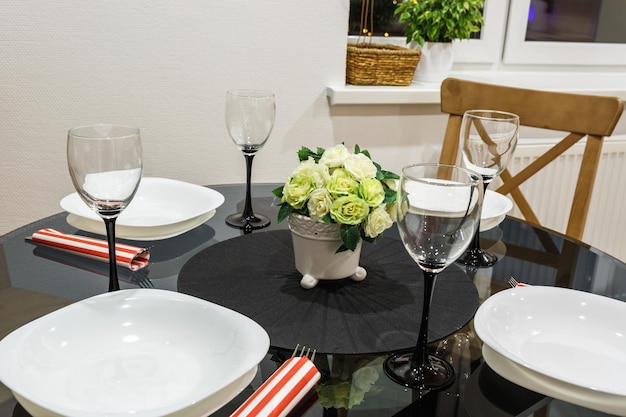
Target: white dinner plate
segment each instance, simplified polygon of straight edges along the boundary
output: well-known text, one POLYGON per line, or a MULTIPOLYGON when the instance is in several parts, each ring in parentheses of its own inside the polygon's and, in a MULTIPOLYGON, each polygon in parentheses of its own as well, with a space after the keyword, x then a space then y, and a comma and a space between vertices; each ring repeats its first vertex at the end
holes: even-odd
POLYGON ((504 378, 520 386, 547 396, 591 409, 620 416, 626 416, 626 396, 610 394, 591 390, 547 376, 520 365, 499 354, 487 345, 483 344, 482 351, 484 359, 491 369, 504 378))
POLYGON ((497 352, 512 361, 542 375, 593 391, 626 397, 626 319, 626 303, 621 301, 590 293, 565 288, 538 286, 529 286, 504 290, 493 295, 483 302, 477 311, 474 321, 477 334, 484 343, 497 352))
MULTIPOLYGON (((116 236, 123 238, 145 240, 170 237, 183 233, 207 221, 224 202, 224 198, 222 194, 210 188, 170 179, 145 177, 141 181, 137 193, 126 209, 122 212, 116 221, 116 236)), ((69 218, 68 222, 78 228, 101 234, 105 234, 104 224, 101 218, 83 202, 78 193, 72 193, 61 200, 60 204, 63 209, 75 217, 69 218)))
POLYGON ((505 219, 506 215, 513 207, 512 201, 506 196, 494 191, 487 190, 484 197, 481 215, 481 220, 480 231, 487 231, 497 226, 505 219))
MULTIPOLYGON (((426 200, 419 203, 424 204, 428 204, 430 210, 441 210, 442 212, 457 211, 462 211, 466 209, 466 198, 467 187, 460 187, 456 190, 455 187, 438 187, 425 183, 414 182, 407 184, 407 190, 413 194, 424 196, 426 200), (450 200, 449 195, 446 200, 439 197, 438 193, 448 194, 453 191, 457 193, 458 199, 456 209, 450 206, 450 200), (447 201, 446 205, 442 205, 442 201, 447 201)), ((481 209, 481 215, 480 232, 487 231, 497 226, 505 219, 506 215, 513 207, 513 202, 506 196, 491 190, 487 190, 483 199, 483 205, 481 209)), ((439 181, 444 183, 447 181, 439 181)))
MULTIPOLYGON (((119 225, 116 224, 116 237, 120 238, 140 241, 159 240, 174 237, 191 230, 199 226, 209 220, 215 215, 216 211, 214 210, 191 219, 170 225, 150 227, 138 227, 119 225)), ((73 214, 68 214, 66 221, 72 226, 78 229, 102 235, 106 235, 106 231, 103 220, 90 219, 73 214)))
POLYGON ((26 324, 0 341, 0 379, 33 415, 58 415, 75 417, 128 416, 148 417, 156 415, 196 416, 209 414, 222 406, 240 392, 253 378, 260 362, 266 355, 269 347, 269 336, 257 323, 239 313, 201 299, 172 291, 152 289, 135 289, 101 294, 75 303, 26 324))

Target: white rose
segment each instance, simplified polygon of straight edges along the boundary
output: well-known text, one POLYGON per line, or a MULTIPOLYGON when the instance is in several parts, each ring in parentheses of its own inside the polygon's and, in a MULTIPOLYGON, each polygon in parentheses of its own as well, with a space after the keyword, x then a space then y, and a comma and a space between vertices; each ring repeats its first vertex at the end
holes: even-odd
POLYGON ((307 207, 309 211, 309 216, 313 219, 318 221, 322 219, 329 211, 332 204, 333 200, 329 192, 324 188, 320 188, 311 192, 309 199, 307 203, 307 207))
POLYGON ((330 168, 334 168, 341 167, 346 159, 350 154, 349 150, 343 144, 339 144, 335 146, 326 149, 322 155, 319 161, 319 165, 324 165, 330 168))
POLYGON ((373 384, 379 379, 379 374, 377 370, 372 366, 366 366, 359 369, 353 373, 352 380, 352 384, 358 389, 364 392, 368 392, 373 384))
POLYGON ((375 178, 377 172, 377 168, 371 160, 364 154, 360 153, 355 155, 350 155, 345 159, 344 163, 344 167, 353 177, 359 181, 375 178))
POLYGON ((376 237, 387 229, 391 227, 393 223, 392 219, 385 209, 385 205, 381 205, 371 211, 364 224, 364 231, 366 236, 372 238, 376 237))
POLYGON ((330 177, 329 171, 327 166, 317 164, 313 158, 309 157, 308 160, 300 162, 301 163, 297 166, 291 176, 295 176, 299 174, 309 177, 314 184, 316 188, 324 188, 327 184, 328 180, 330 177))

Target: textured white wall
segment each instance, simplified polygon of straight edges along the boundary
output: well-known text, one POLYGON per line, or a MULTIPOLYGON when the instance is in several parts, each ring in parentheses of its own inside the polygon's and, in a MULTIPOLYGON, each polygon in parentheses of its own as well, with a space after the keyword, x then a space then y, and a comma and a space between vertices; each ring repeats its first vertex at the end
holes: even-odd
POLYGON ((66 131, 73 126, 102 122, 136 125, 142 129, 145 158, 145 175, 169 177, 199 184, 241 182, 245 180, 244 159, 228 137, 223 120, 224 91, 231 88, 260 88, 273 90, 277 97, 277 119, 273 135, 255 161, 253 180, 259 182, 282 181, 295 165, 295 151, 301 144, 330 145, 334 138, 325 91, 327 84, 343 81, 348 0, 314 1, 244 0, 219 1, 115 0, 66 0, 60 1, 4 0, 0 17, 0 215, 0 235, 38 218, 60 212, 58 201, 73 190, 67 171, 65 152, 66 131))

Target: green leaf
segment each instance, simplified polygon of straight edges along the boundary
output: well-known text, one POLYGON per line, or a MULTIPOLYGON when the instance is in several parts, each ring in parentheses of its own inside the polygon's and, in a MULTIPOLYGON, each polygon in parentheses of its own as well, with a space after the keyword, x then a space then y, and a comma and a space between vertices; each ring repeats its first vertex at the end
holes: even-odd
POLYGON ((381 174, 382 172, 383 178, 381 179, 399 179, 399 175, 393 172, 384 170, 380 170, 381 174))
POLYGON ((277 217, 277 222, 280 223, 291 214, 294 210, 292 206, 287 203, 280 204, 280 208, 277 217))
POLYGON ((354 251, 360 239, 360 233, 359 226, 355 225, 348 225, 342 224, 340 228, 340 236, 344 246, 348 249, 354 251))
POLYGON ((274 195, 279 198, 282 198, 283 194, 283 190, 284 186, 285 185, 278 187, 273 190, 272 191, 273 195, 274 195))
POLYGON ((394 203, 397 199, 397 192, 389 188, 385 188, 384 190, 385 194, 385 198, 384 202, 387 204, 389 204, 394 203))
POLYGON ((300 162, 308 160, 309 156, 314 156, 317 154, 310 149, 304 146, 302 146, 300 150, 297 152, 299 160, 300 162))

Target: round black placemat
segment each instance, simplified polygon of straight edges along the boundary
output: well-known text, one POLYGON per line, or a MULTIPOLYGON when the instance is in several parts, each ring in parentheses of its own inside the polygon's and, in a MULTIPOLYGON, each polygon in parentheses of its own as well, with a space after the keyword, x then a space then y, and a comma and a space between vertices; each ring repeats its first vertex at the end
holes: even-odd
MULTIPOLYGON (((300 287, 300 274, 295 270, 291 234, 286 229, 246 235, 218 243, 199 252, 185 264, 179 274, 178 290, 240 312, 254 320, 268 332, 272 346, 291 350, 298 344, 313 348, 322 353, 360 354, 396 351, 415 347, 420 325, 423 294, 423 279, 419 269, 398 240, 386 238, 381 239, 375 244, 363 244, 360 263, 367 271, 367 276, 363 282, 355 282, 350 279, 320 282, 315 288, 307 290, 300 287)), ((473 283, 465 273, 453 265, 440 274, 437 279, 431 305, 429 341, 437 340, 457 331, 473 317, 478 305, 478 293, 473 283)))

